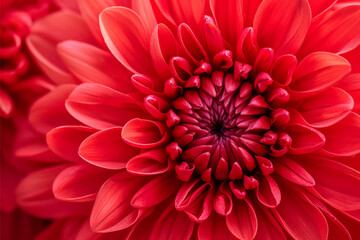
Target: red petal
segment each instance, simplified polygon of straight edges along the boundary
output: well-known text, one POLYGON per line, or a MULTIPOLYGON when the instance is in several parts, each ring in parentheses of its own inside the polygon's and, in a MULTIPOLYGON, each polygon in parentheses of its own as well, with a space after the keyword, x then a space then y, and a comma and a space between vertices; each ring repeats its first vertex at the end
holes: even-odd
POLYGON ((313 186, 315 185, 315 181, 310 174, 295 161, 291 159, 286 157, 281 157, 283 158, 277 158, 276 161, 273 161, 275 172, 277 174, 287 180, 293 183, 297 184, 301 186, 313 186))
POLYGON ((164 174, 155 178, 142 187, 139 191, 136 192, 131 201, 131 205, 136 208, 147 208, 155 205, 167 199, 177 191, 180 185, 180 181, 175 178, 172 174, 164 174))
POLYGON ((141 153, 142 154, 137 155, 128 161, 126 167, 127 171, 135 174, 144 175, 155 175, 163 173, 169 170, 168 158, 167 154, 165 150, 161 148, 162 149, 153 149, 149 151, 141 153))
POLYGON ((61 42, 67 40, 76 40, 90 43, 94 43, 92 36, 80 15, 70 11, 58 11, 36 22, 32 28, 31 34, 26 39, 27 46, 40 67, 48 76, 51 79, 56 83, 60 84, 76 82, 60 59, 57 53, 56 45, 61 42), (69 26, 72 26, 71 31, 69 31, 69 26))
POLYGON ((345 211, 356 210, 360 208, 360 192, 356 190, 360 183, 360 172, 327 158, 318 156, 307 156, 302 158, 298 162, 309 172, 317 184, 313 187, 327 203, 338 209, 345 211))
POLYGON ((334 84, 343 78, 346 74, 350 72, 351 67, 347 60, 335 54, 324 52, 316 52, 311 54, 301 61, 297 68, 295 72, 293 81, 290 85, 290 89, 296 91, 294 92, 303 95, 307 93, 312 94, 320 91, 325 89, 334 84))
POLYGON ((114 172, 106 170, 89 165, 77 165, 65 169, 59 173, 54 181, 53 186, 53 191, 56 198, 60 200, 74 202, 84 202, 88 201, 95 200, 97 193, 102 185, 114 172))
POLYGON ((232 234, 240 239, 254 239, 257 232, 258 227, 258 223, 254 208, 247 200, 236 200, 234 202, 233 209, 230 215, 226 216, 226 224, 232 234))
POLYGON ((313 21, 299 53, 301 59, 302 58, 313 51, 326 51, 336 53, 345 53, 355 48, 359 45, 360 37, 358 33, 358 27, 360 23, 360 5, 354 5, 342 7, 333 11, 327 11, 324 16, 313 21))
POLYGON ((257 207, 256 209, 256 213, 258 221, 258 230, 256 235, 255 238, 257 240, 270 239, 268 240, 275 239, 280 239, 284 240, 287 239, 282 228, 275 218, 273 216, 268 209, 257 207))
POLYGON ((350 95, 346 92, 341 89, 337 88, 331 88, 326 91, 311 97, 307 98, 299 104, 299 111, 304 118, 311 126, 320 128, 330 126, 336 123, 347 116, 350 112, 354 105, 354 101, 350 95), (331 96, 331 98, 328 97, 331 96))
POLYGON ((55 5, 62 9, 67 9, 75 12, 79 12, 79 8, 77 3, 76 1, 68 0, 55 0, 53 1, 55 5))
POLYGON ((151 240, 166 240, 170 239, 179 240, 190 240, 193 230, 194 226, 194 222, 189 219, 183 212, 175 210, 171 204, 163 213, 160 217, 156 222, 152 232, 149 238, 151 240))
POLYGON ((124 141, 130 145, 141 148, 153 148, 165 144, 169 138, 169 134, 166 128, 162 123, 149 120, 139 119, 133 119, 128 122, 124 126, 121 134, 124 141))
POLYGON ((271 74, 270 74, 273 80, 281 86, 286 86, 292 81, 293 75, 296 69, 297 65, 297 60, 295 56, 288 54, 287 55, 283 55, 276 59, 272 65, 271 70, 271 74))
POLYGON ((292 142, 291 146, 289 150, 289 153, 294 154, 303 154, 313 152, 321 148, 326 142, 326 140, 323 134, 317 130, 313 128, 300 124, 294 123, 290 123, 286 128, 285 132, 291 136, 292 142))
POLYGON ((135 90, 132 86, 130 82, 131 73, 122 65, 109 53, 92 45, 86 43, 75 41, 66 41, 58 44, 57 48, 60 56, 70 71, 83 82, 97 83, 105 85, 125 93, 130 92, 135 90))
POLYGON ((200 223, 198 230, 198 236, 199 240, 220 240, 218 239, 225 240, 235 240, 239 239, 230 233, 232 232, 229 231, 224 217, 216 215, 217 214, 213 213, 204 222, 200 223))
POLYGON ((121 126, 131 119, 137 117, 141 117, 145 115, 142 109, 137 105, 137 101, 128 95, 121 93, 103 85, 92 83, 85 83, 78 86, 70 95, 66 102, 66 107, 70 114, 80 121, 89 126, 99 129, 103 129, 117 126, 121 126))
POLYGON ((212 5, 212 10, 214 14, 217 24, 225 40, 233 46, 235 46, 237 42, 239 36, 241 35, 243 28, 242 4, 240 0, 230 2, 226 1, 212 0, 210 4, 212 5))
POLYGON ((341 81, 338 86, 339 87, 343 89, 352 96, 352 97, 354 101, 354 106, 353 111, 358 114, 360 114, 360 74, 350 74, 341 81))
POLYGON ((278 186, 275 180, 270 176, 263 176, 261 173, 257 178, 259 182, 259 186, 256 191, 256 194, 259 201, 267 207, 271 208, 276 206, 280 203, 281 199, 281 194, 278 186))
POLYGON ((153 65, 149 53, 149 43, 150 35, 146 33, 144 25, 141 19, 135 12, 130 9, 122 7, 111 7, 104 10, 100 15, 100 26, 102 34, 108 47, 115 57, 126 67, 131 71, 135 73, 137 72, 153 75, 153 65))
POLYGON ((152 36, 150 42, 150 51, 152 60, 159 76, 164 79, 171 77, 171 74, 168 66, 169 62, 172 57, 180 55, 180 50, 177 41, 171 31, 167 27, 166 25, 162 24, 158 24, 152 33, 152 36))
POLYGON ((80 123, 69 115, 65 108, 65 101, 75 87, 75 85, 65 84, 61 85, 52 91, 38 99, 31 107, 29 117, 29 121, 35 129, 41 133, 46 134, 50 130, 58 126, 65 125, 75 125, 80 123))
POLYGON ((289 1, 275 0, 264 0, 260 5, 256 13, 254 20, 254 28, 258 35, 258 40, 260 47, 270 47, 274 49, 276 56, 279 56, 287 53, 292 54, 296 53, 300 47, 304 39, 310 23, 311 17, 310 7, 306 0, 289 1))
POLYGON ((16 190, 17 201, 20 207, 29 213, 37 217, 54 219, 86 215, 90 210, 90 205, 83 203, 69 203, 55 199, 52 190, 52 185, 54 180, 59 173, 69 165, 61 165, 32 172, 21 181, 16 190))
POLYGON ((46 140, 49 147, 55 154, 64 159, 71 162, 79 163, 83 163, 83 161, 78 154, 79 147, 83 140, 97 131, 89 127, 81 126, 64 126, 53 129, 47 133, 46 140))
POLYGON ((136 0, 131 0, 131 9, 138 13, 141 18, 142 19, 147 33, 150 34, 152 33, 157 23, 154 13, 152 9, 151 3, 150 1, 136 0))
MULTIPOLYGON (((276 209, 272 209, 273 213, 279 222, 283 227, 293 238, 301 240, 310 239, 327 239, 328 233, 328 228, 326 220, 321 211, 312 204, 301 194, 291 190, 294 187, 289 184, 281 184, 280 187, 282 195, 282 199, 280 203, 276 209)), ((277 182, 280 184, 280 177, 277 182)))
MULTIPOLYGON (((77 0, 82 15, 92 33, 98 41, 99 42, 105 45, 103 37, 102 37, 99 25, 99 16, 100 14, 105 8, 113 6, 119 5, 120 2, 115 0, 105 0, 107 1, 99 0, 77 0)), ((128 7, 130 7, 131 0, 122 0, 121 5, 128 7)))
POLYGON ((337 1, 335 0, 308 0, 311 8, 312 16, 314 17, 316 16, 331 6, 337 1))
POLYGON ((132 207, 130 204, 131 199, 138 189, 145 184, 147 178, 131 175, 125 172, 121 172, 115 175, 105 182, 101 188, 96 199, 90 218, 90 224, 93 230, 97 232, 110 232, 122 230, 134 224, 141 215, 142 215, 143 211, 132 207))
POLYGON ((323 148, 328 152, 340 155, 347 156, 354 155, 360 152, 360 143, 359 139, 360 133, 360 116, 352 112, 343 119, 337 123, 329 127, 325 128, 321 130, 327 139, 323 148))
POLYGON ((7 92, 1 88, 0 89, 0 100, 1 104, 0 109, 0 116, 6 118, 10 117, 12 114, 14 110, 14 104, 11 98, 7 92))
POLYGON ((120 127, 116 127, 108 129, 96 133, 85 139, 82 143, 79 148, 79 155, 85 160, 92 164, 103 168, 112 169, 121 169, 125 167, 129 159, 135 156, 139 153, 139 149, 130 146, 123 141, 121 136, 122 128, 120 127))
POLYGON ((180 211, 184 210, 192 220, 197 222, 201 222, 208 218, 212 210, 213 206, 212 200, 213 196, 213 187, 211 184, 204 182, 199 182, 199 180, 195 180, 195 181, 184 183, 179 190, 175 200, 175 208, 180 211))

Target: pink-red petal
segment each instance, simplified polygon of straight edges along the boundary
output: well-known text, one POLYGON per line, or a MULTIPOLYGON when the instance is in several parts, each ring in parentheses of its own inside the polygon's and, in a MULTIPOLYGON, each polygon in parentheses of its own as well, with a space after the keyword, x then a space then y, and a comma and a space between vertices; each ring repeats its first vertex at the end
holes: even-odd
POLYGON ((283 1, 281 0, 264 0, 260 5, 256 13, 254 20, 254 28, 257 33, 258 40, 260 47, 269 47, 274 49, 277 57, 286 53, 291 54, 295 54, 300 47, 305 37, 307 31, 310 24, 311 16, 310 6, 306 0, 283 1))
POLYGON ((124 142, 121 136, 122 127, 114 127, 96 133, 90 136, 84 140, 81 144, 79 148, 79 154, 83 159, 92 164, 103 168, 112 169, 124 169, 129 159, 139 154, 139 149, 130 146, 124 142))

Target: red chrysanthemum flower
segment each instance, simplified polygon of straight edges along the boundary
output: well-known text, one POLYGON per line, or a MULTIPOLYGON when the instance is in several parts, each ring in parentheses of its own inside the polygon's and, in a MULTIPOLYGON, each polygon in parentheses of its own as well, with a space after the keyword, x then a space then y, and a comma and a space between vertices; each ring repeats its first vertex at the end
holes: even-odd
POLYGON ((349 2, 295 0, 233 1, 160 1, 124 1, 124 6, 114 6, 116 1, 78 0, 82 16, 70 11, 58 12, 37 22, 27 40, 28 47, 44 72, 60 86, 33 104, 29 121, 38 132, 45 134, 49 149, 68 162, 59 165, 52 159, 54 166, 31 173, 19 185, 17 193, 19 204, 26 210, 40 217, 65 218, 56 222, 42 237, 61 233, 76 239, 105 238, 137 239, 347 239, 359 237, 360 185, 360 124, 359 107, 360 79, 357 56, 360 40, 360 4, 349 2), (77 225, 79 230, 70 233, 77 225))

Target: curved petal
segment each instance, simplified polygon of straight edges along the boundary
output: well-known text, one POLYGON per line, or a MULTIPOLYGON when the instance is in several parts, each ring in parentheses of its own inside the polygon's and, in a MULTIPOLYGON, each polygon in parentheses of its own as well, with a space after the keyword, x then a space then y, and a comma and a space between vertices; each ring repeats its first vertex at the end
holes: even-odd
POLYGON ((180 50, 179 45, 172 32, 168 29, 166 25, 162 24, 158 24, 152 33, 152 36, 150 42, 150 50, 152 61, 157 72, 160 77, 164 79, 171 77, 171 74, 169 68, 169 62, 171 58, 180 55, 180 50))
POLYGON ((79 146, 83 141, 85 139, 97 130, 87 127, 83 126, 62 126, 51 130, 47 133, 46 138, 46 142, 49 147, 55 154, 64 159, 71 162, 79 163, 83 163, 83 159, 81 159, 78 153, 79 146))
POLYGON ((17 201, 20 207, 27 212, 37 217, 54 219, 78 216, 83 216, 87 215, 91 208, 91 205, 84 203, 71 203, 58 200, 54 197, 52 190, 52 184, 57 175, 69 165, 61 165, 55 167, 47 168, 33 172, 26 176, 19 184, 16 190, 17 201))
POLYGON ((80 121, 89 126, 99 129, 103 129, 123 125, 128 121, 136 117, 141 117, 145 115, 144 111, 138 106, 136 100, 130 96, 114 90, 103 85, 92 83, 85 83, 78 86, 70 95, 66 102, 66 108, 70 114, 80 121))
POLYGON ((144 175, 155 175, 163 173, 169 170, 168 156, 165 150, 166 149, 159 148, 161 149, 153 149, 149 151, 147 151, 137 155, 128 161, 126 167, 127 171, 135 174, 144 175))
POLYGON ((0 116, 6 118, 10 117, 12 114, 14 110, 14 105, 13 101, 7 92, 2 88, 0 88, 0 99, 1 103, 0 108, 0 116))
POLYGON ((232 234, 240 239, 254 239, 257 232, 258 226, 258 221, 253 206, 245 199, 243 199, 234 201, 233 209, 230 215, 226 216, 226 224, 232 234))
MULTIPOLYGON (((77 0, 79 7, 81 13, 89 28, 94 36, 98 41, 100 43, 105 45, 103 37, 102 37, 99 25, 99 16, 100 14, 105 8, 118 5, 121 1, 111 0, 77 0)), ((130 7, 130 4, 131 0, 122 0, 121 5, 128 7, 130 7)))
POLYGON ((354 103, 353 111, 358 114, 360 114, 360 74, 351 74, 346 77, 340 82, 339 81, 338 87, 342 88, 343 89, 353 97, 354 103))
POLYGON ((299 52, 300 59, 304 57, 308 54, 315 51, 326 51, 341 54, 349 51, 357 47, 360 42, 360 35, 358 29, 360 22, 360 5, 353 5, 342 7, 333 11, 327 11, 323 17, 312 22, 307 35, 299 52))
POLYGON ((219 216, 214 213, 213 213, 203 222, 199 224, 198 232, 198 236, 199 240, 216 240, 220 239, 225 240, 235 240, 239 239, 235 237, 229 230, 226 224, 225 217, 219 216))
POLYGON ((328 235, 328 228, 327 223, 325 218, 319 209, 309 202, 301 193, 295 192, 297 190, 291 190, 293 187, 289 184, 280 184, 280 183, 284 181, 276 181, 279 183, 280 187, 282 195, 282 199, 279 205, 275 209, 271 209, 273 213, 279 222, 283 227, 293 238, 301 240, 310 239, 317 239, 326 240, 328 235))
POLYGON ((225 40, 233 46, 236 46, 237 41, 242 32, 243 28, 242 4, 240 0, 233 1, 229 1, 212 0, 210 3, 218 26, 225 40))
POLYGON ((258 40, 260 47, 270 47, 275 50, 276 57, 287 53, 292 54, 296 53, 300 47, 304 39, 310 23, 311 17, 310 6, 306 0, 283 1, 281 0, 264 0, 260 5, 256 13, 254 20, 254 28, 257 33, 258 40), (286 14, 282 13, 286 12, 286 14))
POLYGON ((294 74, 293 80, 290 85, 290 89, 294 91, 295 93, 304 95, 309 94, 313 94, 320 91, 325 89, 341 80, 344 76, 350 72, 351 67, 347 60, 335 54, 324 52, 316 52, 309 55, 304 59, 300 62, 294 74))
POLYGON ((358 57, 360 54, 360 44, 359 46, 352 50, 340 55, 342 56, 348 60, 351 65, 352 71, 352 73, 360 73, 360 61, 358 61, 358 57))
POLYGON ((133 11, 127 8, 121 7, 109 7, 100 14, 100 27, 102 34, 109 49, 120 62, 131 71, 135 73, 137 72, 147 74, 151 76, 153 75, 153 65, 150 56, 149 44, 150 40, 150 35, 146 33, 144 25, 140 17, 133 11))
POLYGON ((283 240, 287 239, 285 234, 281 226, 268 209, 260 207, 255 208, 258 221, 258 230, 256 235, 254 239, 257 240, 266 240, 279 239, 283 240))
POLYGON ((265 176, 261 174, 260 173, 257 179, 259 182, 259 186, 256 191, 256 194, 258 199, 261 203, 267 207, 271 208, 275 207, 280 203, 281 199, 281 194, 278 186, 275 180, 270 176, 265 176))
POLYGON ((360 172, 328 158, 317 156, 307 156, 302 158, 298 162, 309 172, 317 184, 313 187, 327 203, 338 209, 345 211, 357 210, 360 209, 360 192, 356 191, 360 183, 360 172))
POLYGON ((273 161, 274 169, 276 174, 293 183, 297 184, 301 186, 313 186, 315 185, 315 181, 311 175, 295 161, 290 158, 286 157, 280 157, 282 158, 277 158, 276 161, 273 161))
POLYGON ((69 41, 62 42, 57 46, 58 52, 64 63, 73 74, 83 82, 88 83, 99 83, 125 93, 131 92, 135 90, 131 83, 131 73, 122 65, 109 53, 92 45, 82 42, 69 40, 69 41))
POLYGON ((159 122, 149 120, 141 119, 136 118, 129 121, 124 126, 121 134, 124 141, 130 145, 141 148, 154 148, 158 146, 163 145, 167 142, 169 138, 169 134, 165 125, 159 122))
POLYGON ((152 232, 149 238, 151 240, 165 240, 169 239, 180 240, 190 240, 194 227, 194 222, 189 219, 182 211, 177 211, 171 204, 163 213, 158 219, 155 224, 152 232), (182 227, 176 227, 180 225, 182 227))
POLYGON ((124 169, 129 159, 139 154, 139 149, 130 146, 123 141, 121 136, 122 128, 120 127, 114 127, 96 133, 90 136, 84 140, 81 144, 79 148, 79 154, 83 159, 92 164, 103 168, 112 169, 124 169))
POLYGON ((70 94, 77 85, 65 84, 56 88, 47 94, 38 99, 32 106, 30 109, 29 120, 33 127, 35 129, 39 132, 45 134, 50 130, 56 127, 63 125, 79 125, 79 122, 71 116, 69 114, 66 110, 65 105, 65 100, 70 94))
POLYGON ((360 116, 352 112, 343 119, 337 123, 321 130, 327 139, 323 148, 327 151, 338 155, 347 156, 354 155, 360 152, 360 143, 359 139, 360 133, 360 116))
POLYGON ((148 34, 151 34, 153 31, 157 23, 154 13, 152 9, 152 6, 150 1, 136 0, 131 0, 131 9, 138 13, 141 18, 142 19, 146 30, 148 34))
POLYGON ((89 165, 76 165, 65 169, 58 174, 54 181, 52 189, 55 197, 60 200, 64 201, 75 202, 85 202, 95 200, 97 193, 104 182, 110 177, 114 174, 114 172, 106 170, 89 165))
POLYGON ((147 182, 147 178, 132 175, 126 172, 120 172, 112 177, 103 184, 98 194, 90 216, 90 224, 93 230, 97 232, 112 232, 121 230, 133 225, 142 214, 143 214, 144 210, 140 210, 132 207, 130 204, 131 199, 137 190, 147 182))
POLYGON ((289 150, 289 153, 294 154, 303 154, 313 152, 321 148, 326 143, 326 139, 322 133, 315 129, 311 127, 302 124, 296 123, 292 123, 288 125, 287 125, 285 130, 287 134, 289 134, 292 140, 291 146, 289 150))
POLYGON ((58 84, 71 83, 75 83, 76 81, 67 69, 59 57, 56 50, 56 45, 60 42, 70 39, 90 43, 94 43, 92 36, 81 16, 71 11, 62 10, 49 15, 39 20, 33 25, 31 33, 26 40, 27 47, 28 47, 35 60, 40 67, 47 75, 51 80, 58 84), (72 26, 71 30, 70 32, 68 26, 72 26))
POLYGON ((321 13, 328 8, 333 5, 336 1, 337 0, 308 0, 311 8, 312 16, 314 17, 321 13))
POLYGON ((329 88, 328 90, 316 95, 307 98, 299 104, 298 110, 307 122, 311 126, 319 128, 330 126, 336 123, 347 116, 353 108, 354 104, 354 100, 352 98, 348 93, 341 89, 337 88, 329 88))
POLYGON ((155 205, 165 200, 175 193, 178 189, 180 185, 180 181, 176 179, 176 177, 171 174, 164 174, 155 178, 150 181, 140 189, 135 194, 131 200, 131 205, 136 208, 147 208, 155 205))

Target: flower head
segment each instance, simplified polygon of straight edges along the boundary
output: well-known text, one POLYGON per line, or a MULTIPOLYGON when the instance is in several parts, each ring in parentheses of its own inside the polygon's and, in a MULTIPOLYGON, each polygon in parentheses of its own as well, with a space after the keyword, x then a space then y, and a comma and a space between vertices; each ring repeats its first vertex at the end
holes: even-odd
POLYGON ((26 42, 41 67, 60 86, 34 104, 29 119, 37 131, 47 134, 47 144, 51 150, 72 165, 57 166, 31 174, 20 184, 18 198, 23 207, 32 212, 40 211, 41 206, 33 204, 39 196, 25 189, 40 176, 48 176, 48 183, 57 199, 85 207, 77 214, 82 215, 95 199, 90 216, 78 233, 79 238, 92 231, 105 234, 110 232, 129 239, 220 239, 284 239, 290 236, 296 239, 350 238, 351 227, 358 224, 359 194, 356 190, 360 177, 358 164, 348 164, 348 158, 357 161, 360 152, 358 102, 359 74, 350 74, 352 58, 345 59, 341 54, 357 50, 360 38, 358 28, 360 9, 358 5, 349 3, 336 4, 332 2, 311 8, 307 0, 287 1, 274 0, 254 1, 132 1, 121 6, 96 0, 90 2, 78 1, 83 18, 72 12, 59 12, 39 21, 26 42), (61 36, 53 29, 64 28, 58 24, 59 20, 77 23, 65 26, 72 29, 61 36), (104 50, 105 44, 111 52, 104 50))

